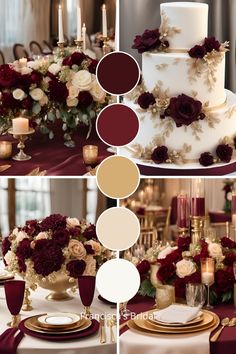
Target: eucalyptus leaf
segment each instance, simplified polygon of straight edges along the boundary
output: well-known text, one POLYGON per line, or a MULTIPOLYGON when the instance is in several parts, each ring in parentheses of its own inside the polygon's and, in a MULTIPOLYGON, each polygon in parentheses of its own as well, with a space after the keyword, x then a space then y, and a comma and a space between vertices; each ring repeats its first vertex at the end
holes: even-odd
POLYGON ((65 146, 71 148, 75 147, 75 142, 72 140, 68 140, 70 141, 65 141, 64 144, 65 146))
POLYGON ((53 122, 55 121, 56 117, 54 113, 53 112, 49 112, 47 115, 48 120, 49 120, 53 122))
POLYGON ((54 134, 53 131, 50 131, 49 135, 49 139, 52 140, 54 138, 54 134))
POLYGON ((37 115, 38 114, 40 113, 41 109, 41 107, 39 103, 34 103, 33 105, 32 112, 37 115))
POLYGON ((42 125, 40 127, 40 131, 41 133, 47 135, 45 134, 49 134, 50 131, 46 126, 42 125))

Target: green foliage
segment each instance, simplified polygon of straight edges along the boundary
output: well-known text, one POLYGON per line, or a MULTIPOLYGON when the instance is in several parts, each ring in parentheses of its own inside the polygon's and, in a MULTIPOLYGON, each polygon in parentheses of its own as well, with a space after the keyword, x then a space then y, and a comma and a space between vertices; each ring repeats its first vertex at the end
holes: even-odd
POLYGON ((233 292, 234 291, 230 290, 229 291, 223 294, 222 297, 222 302, 229 302, 233 297, 233 292))
POLYGON ((154 298, 156 293, 156 290, 151 283, 149 279, 144 279, 146 280, 142 281, 141 286, 140 284, 139 294, 143 296, 147 296, 152 297, 154 298))
POLYGON ((40 113, 41 109, 41 107, 39 103, 37 102, 33 104, 32 111, 35 115, 38 115, 40 113))

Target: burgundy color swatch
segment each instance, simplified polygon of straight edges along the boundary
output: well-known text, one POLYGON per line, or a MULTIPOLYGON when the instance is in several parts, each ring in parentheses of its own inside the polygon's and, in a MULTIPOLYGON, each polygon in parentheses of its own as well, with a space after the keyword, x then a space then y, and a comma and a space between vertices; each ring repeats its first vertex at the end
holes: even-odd
POLYGON ((114 52, 109 54, 102 58, 98 65, 97 70, 97 78, 99 83, 105 91, 111 94, 118 95, 124 94, 130 91, 135 87, 139 80, 140 73, 138 64, 134 58, 128 54, 123 52, 114 52))
POLYGON ((134 111, 130 108, 122 104, 113 104, 104 108, 98 117, 96 124, 97 132, 100 137, 106 144, 114 146, 123 146, 130 143, 136 136, 138 132, 139 128, 139 121, 137 116, 134 111))

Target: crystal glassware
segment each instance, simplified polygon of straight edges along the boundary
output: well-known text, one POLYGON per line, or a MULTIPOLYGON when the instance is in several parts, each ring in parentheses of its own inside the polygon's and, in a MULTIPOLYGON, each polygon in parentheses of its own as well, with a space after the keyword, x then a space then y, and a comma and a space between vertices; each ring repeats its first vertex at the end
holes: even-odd
POLYGON ((121 317, 126 320, 131 317, 132 311, 127 308, 128 300, 127 302, 123 302, 121 305, 120 312, 121 317))
POLYGON ((202 283, 206 285, 207 287, 207 303, 206 307, 207 309, 211 309, 214 307, 210 305, 210 286, 214 284, 214 283, 215 263, 213 258, 203 258, 201 261, 201 275, 202 283))
POLYGON ((85 276, 79 276, 78 279, 78 284, 79 292, 82 304, 84 305, 84 314, 86 317, 90 317, 91 313, 90 311, 90 307, 92 303, 94 296, 95 289, 96 277, 94 276, 89 276, 83 275, 85 276))
POLYGON ((8 326, 13 327, 17 327, 20 321, 20 316, 19 314, 22 307, 24 297, 25 289, 25 281, 21 280, 13 280, 9 281, 6 281, 4 284, 5 294, 6 298, 7 306, 12 316, 12 320, 8 325, 8 326))
POLYGON ((202 284, 197 284, 190 283, 186 284, 186 301, 188 306, 194 307, 198 307, 198 306, 202 307, 204 304, 206 300, 206 289, 204 285, 202 284))

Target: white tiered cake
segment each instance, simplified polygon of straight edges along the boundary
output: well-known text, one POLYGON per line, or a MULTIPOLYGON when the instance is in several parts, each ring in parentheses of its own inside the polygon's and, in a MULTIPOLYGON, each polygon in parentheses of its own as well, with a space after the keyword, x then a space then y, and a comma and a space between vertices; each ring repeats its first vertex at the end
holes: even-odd
POLYGON ((137 137, 128 147, 121 150, 122 155, 134 158, 136 162, 142 165, 159 167, 184 169, 208 167, 218 167, 235 161, 236 123, 236 96, 231 92, 224 89, 225 69, 225 54, 228 46, 227 42, 220 44, 214 37, 208 38, 208 5, 200 3, 175 2, 161 4, 161 25, 159 30, 146 31, 142 36, 136 36, 133 47, 139 50, 142 54, 142 83, 125 97, 125 104, 134 109, 140 119, 140 128, 137 137))

